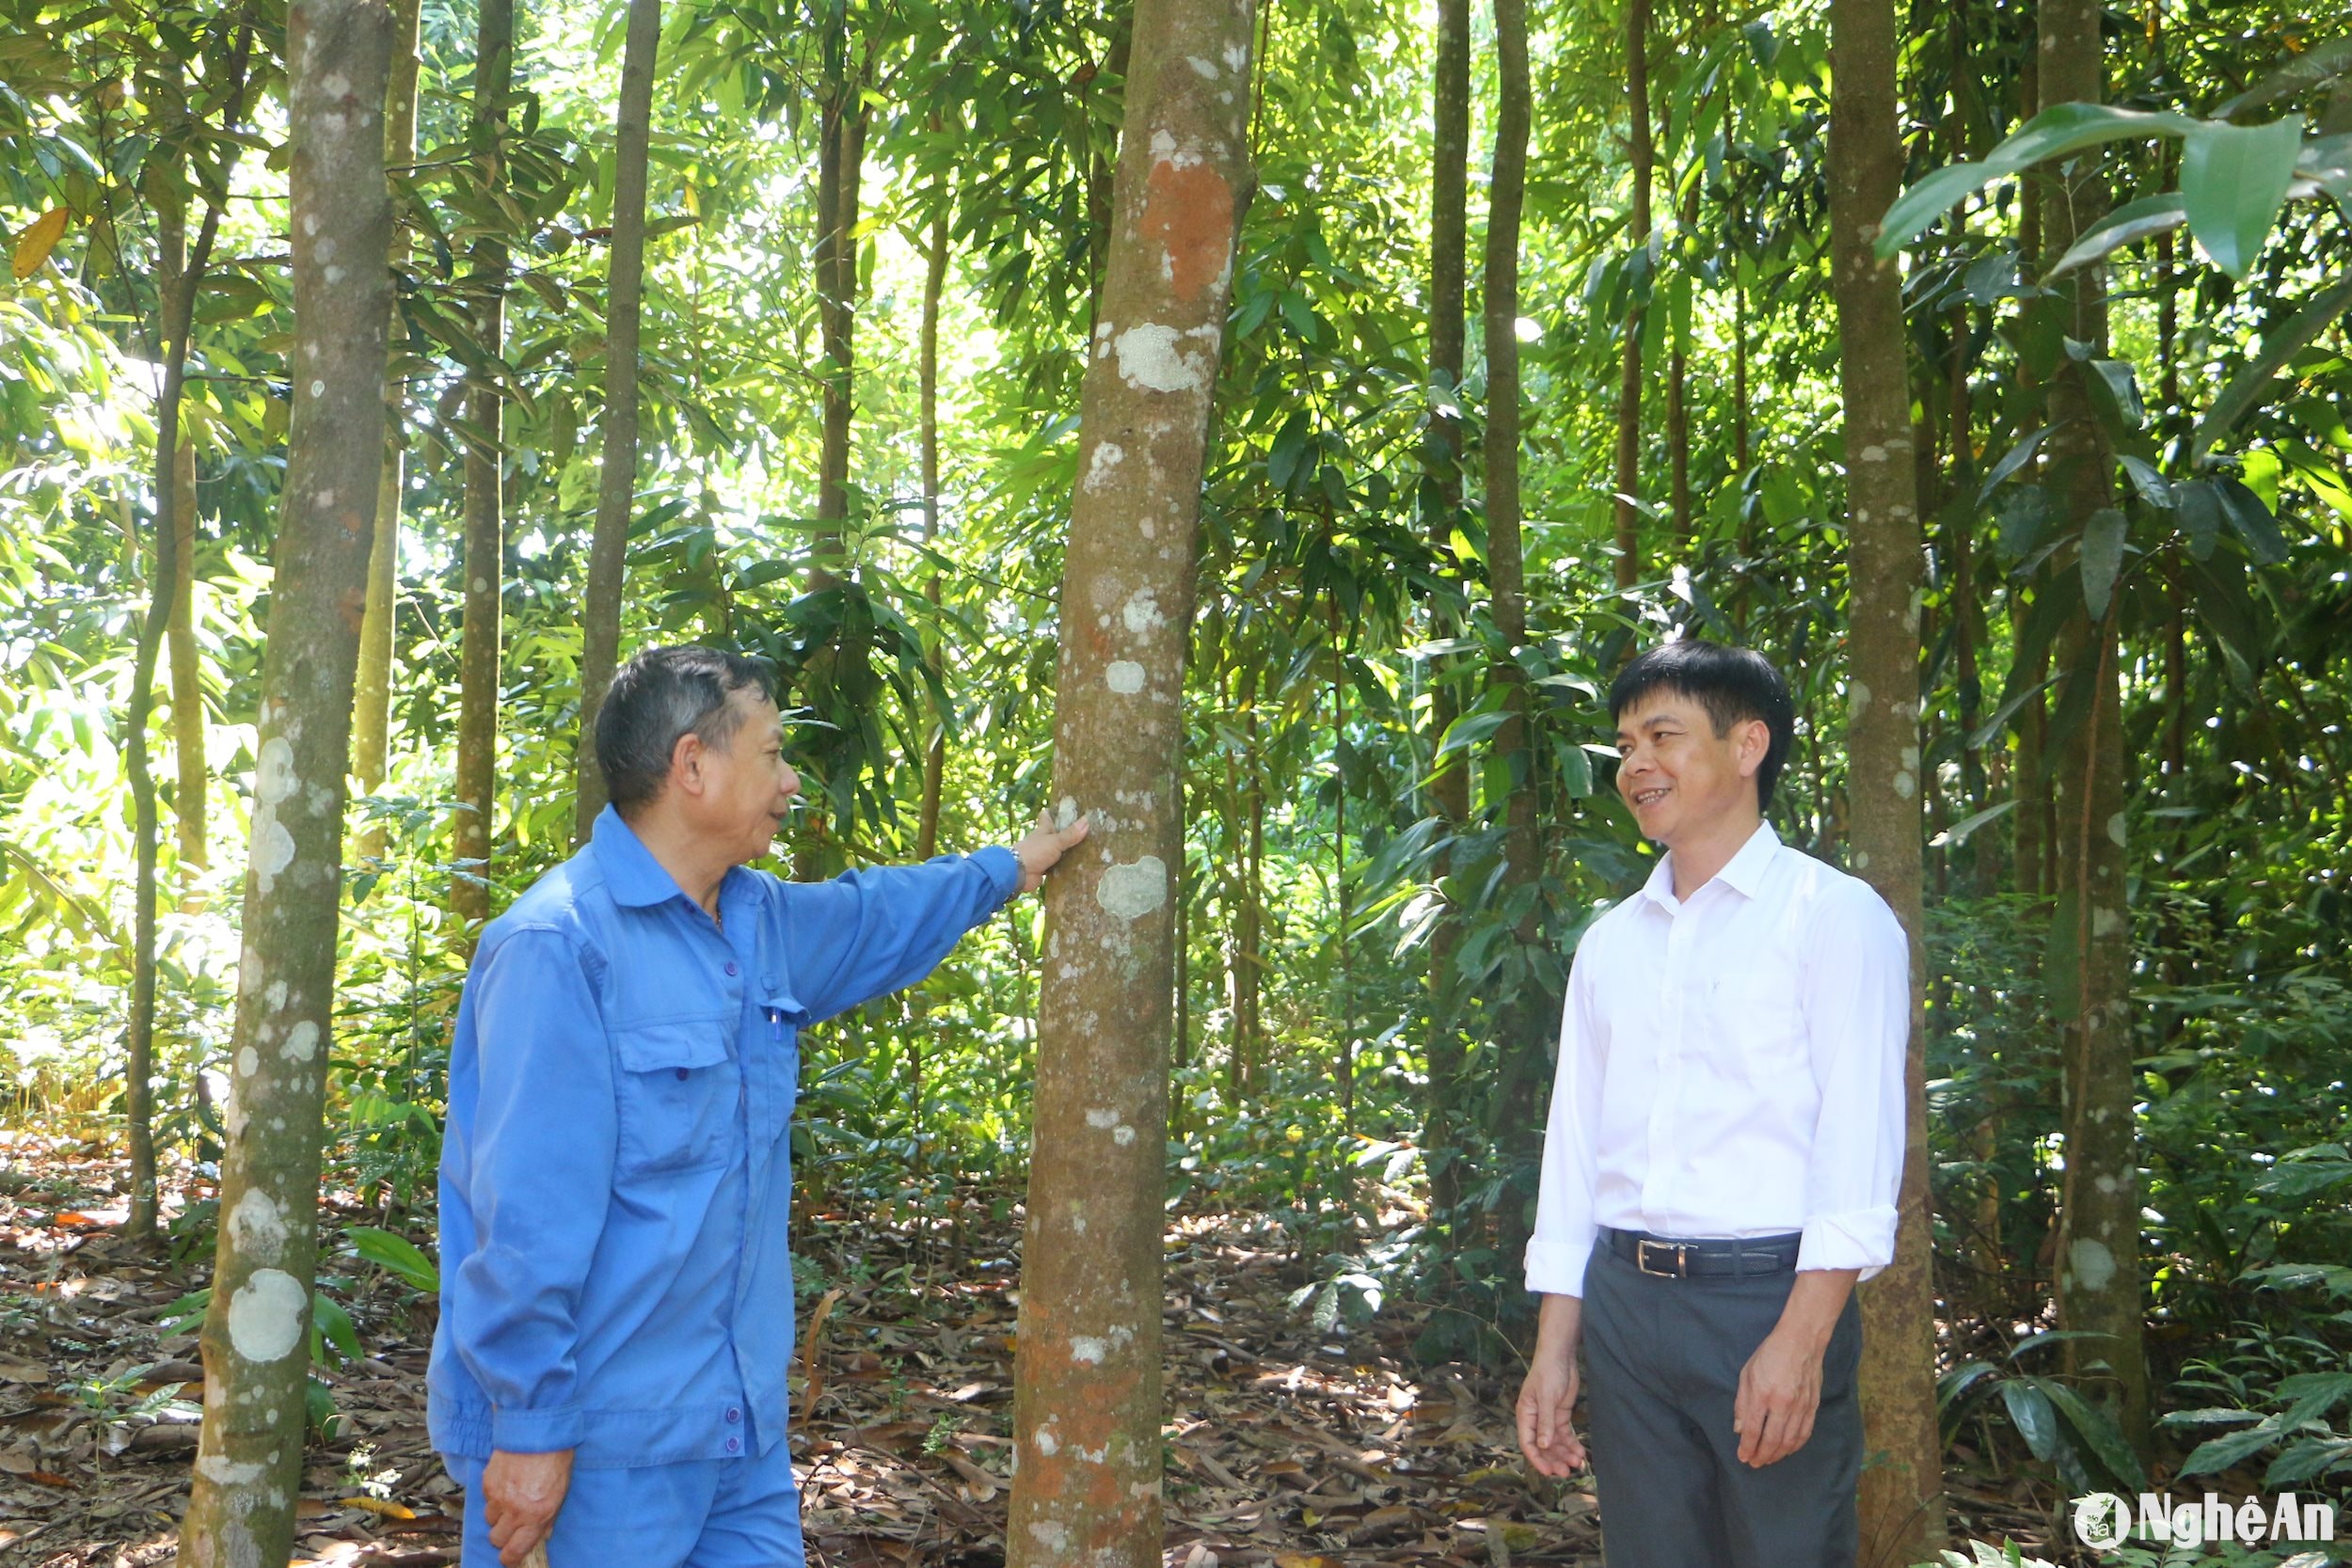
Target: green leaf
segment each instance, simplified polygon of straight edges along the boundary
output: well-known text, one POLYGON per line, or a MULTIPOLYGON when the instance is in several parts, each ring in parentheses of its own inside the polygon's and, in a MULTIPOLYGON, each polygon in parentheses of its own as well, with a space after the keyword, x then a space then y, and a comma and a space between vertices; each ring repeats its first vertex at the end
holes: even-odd
POLYGON ((2095 621, 2106 621, 2108 605, 2115 597, 2115 578, 2124 571, 2124 535, 2131 526, 2120 509, 2104 504, 2082 526, 2082 603, 2095 621))
POLYGON ((2178 192, 2167 192, 2135 200, 2121 207, 2085 231, 2043 277, 2046 281, 2110 254, 2113 250, 2181 226, 2187 219, 2183 198, 2178 192))
POLYGON ((2222 522, 2222 512, 2217 489, 2209 480, 2176 483, 2173 491, 2174 509, 2186 537, 2188 550, 2193 559, 2200 562, 2209 559, 2217 540, 2222 522))
POLYGON ((356 1328, 347 1311, 324 1292, 314 1291, 312 1300, 314 1332, 335 1349, 342 1360, 358 1360, 365 1354, 358 1338, 356 1328))
POLYGON ((2261 350, 2233 375, 2199 422, 2190 448, 2191 463, 2202 463, 2231 428, 2258 403, 2280 369, 2352 308, 2352 271, 2348 271, 2314 293, 2283 325, 2264 334, 2261 350))
POLYGON ((2021 440, 1996 462, 1980 486, 1979 502, 1988 499, 1994 490, 2029 461, 2041 443, 2051 434, 2052 427, 2043 426, 2021 440))
POLYGON ((1977 831, 2010 812, 2017 803, 2013 799, 1977 813, 1937 834, 1930 842, 1930 847, 1957 847, 1977 831))
POLYGON ((2058 1439, 2058 1418, 2038 1379, 2013 1379, 2001 1384, 2000 1393, 2010 1418, 2035 1457, 2046 1461, 2053 1455, 2058 1439))
POLYGON ((2278 1441, 2281 1434, 2269 1418, 2252 1427, 2209 1439, 2192 1451, 2176 1474, 2177 1479, 2225 1470, 2278 1441))
POLYGON ((2253 128, 2202 121, 2187 133, 2182 165, 2181 190, 2191 231, 2215 262, 2233 277, 2243 278, 2265 242, 2285 198, 2303 140, 2300 119, 2289 118, 2253 128))
POLYGON ((2288 545, 2275 516, 2253 491, 2237 479, 2225 477, 2216 482, 2223 514, 2259 564, 2275 565, 2287 560, 2288 545))
POLYGON ((1883 259, 1893 254, 1970 190, 2041 162, 2114 140, 2165 135, 2184 135, 2202 122, 2178 113, 2137 111, 2092 103, 2064 103, 2046 109, 1995 148, 1981 164, 1960 163, 1934 171, 1899 196, 1883 220, 1875 249, 1883 259))
POLYGON ((398 1234, 373 1227, 354 1227, 346 1229, 346 1236, 358 1255, 394 1275, 415 1290, 437 1294, 441 1285, 437 1268, 419 1248, 398 1234))
POLYGON ((2137 494, 2146 504, 2159 509, 2169 510, 2173 503, 2171 488, 2153 464, 2135 455, 2123 454, 2118 459, 2137 494))
POLYGON ((1938 168, 1904 191, 1889 208, 1882 222, 1874 250, 1881 259, 1888 259, 1964 196, 1997 178, 2000 172, 1989 165, 1963 161, 1938 168))
POLYGON ((2090 384, 2096 404, 2111 417, 2119 434, 2143 427, 2146 420, 2145 406, 2137 389, 2134 369, 2128 361, 2093 358, 2087 364, 2094 378, 2090 384))
POLYGON ((2138 1459, 2112 1417, 2106 1410, 2090 1403, 2073 1388, 2058 1382, 2043 1382, 2042 1389, 2064 1419, 2112 1477, 2136 1492, 2147 1483, 2138 1459))

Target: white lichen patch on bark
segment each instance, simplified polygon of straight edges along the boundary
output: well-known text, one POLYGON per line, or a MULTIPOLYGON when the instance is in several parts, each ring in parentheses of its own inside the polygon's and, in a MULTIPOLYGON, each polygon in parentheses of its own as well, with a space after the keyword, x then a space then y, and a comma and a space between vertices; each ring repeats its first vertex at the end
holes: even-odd
POLYGON ((1032 1521, 1028 1528, 1030 1535, 1045 1549, 1060 1553, 1068 1547, 1069 1534, 1066 1525, 1055 1520, 1032 1521))
POLYGON ((1105 670, 1105 681, 1110 690, 1119 695, 1133 695, 1141 691, 1146 684, 1146 673, 1142 665, 1133 660, 1113 660, 1105 670))
POLYGON ((1131 634, 1142 636, 1166 624, 1166 617, 1157 603, 1155 590, 1145 587, 1133 594, 1126 600, 1120 611, 1122 622, 1131 634))
POLYGON ((307 1062, 313 1057, 320 1032, 318 1026, 314 1022, 305 1020, 296 1022, 290 1032, 283 1049, 285 1056, 290 1060, 307 1062))
POLYGON ((1219 331, 1214 326, 1186 334, 1164 324, 1149 323, 1127 329, 1113 341, 1121 378, 1134 388, 1168 393, 1195 392, 1206 389, 1211 368, 1208 354, 1184 351, 1182 340, 1190 334, 1216 340, 1219 331))
POLYGON ((1130 1125, 1122 1123, 1111 1129, 1114 1143, 1125 1147, 1132 1145, 1136 1136, 1135 1129, 1130 1125))
POLYGON ((250 1078, 259 1070, 260 1063, 259 1053, 253 1046, 248 1045, 240 1049, 236 1060, 239 1076, 250 1078))
POLYGON ((1073 1362, 1082 1365, 1101 1365, 1106 1357, 1109 1348, 1107 1341, 1102 1338, 1089 1336, 1073 1336, 1071 1342, 1071 1357, 1073 1362))
POLYGON ((2119 848, 2127 847, 2127 815, 2120 811, 2111 816, 2106 825, 2107 833, 2110 839, 2119 848))
POLYGON ((1216 81, 1221 73, 1216 62, 1197 55, 1187 56, 1187 63, 1194 72, 1205 80, 1216 81))
POLYGON ((193 1466, 197 1472, 216 1484, 227 1487, 246 1486, 260 1481, 266 1472, 266 1466, 259 1462, 242 1462, 230 1460, 225 1455, 213 1453, 200 1455, 193 1466))
POLYGON ((1122 448, 1114 442, 1103 441, 1096 445, 1089 455, 1088 470, 1084 483, 1088 490, 1098 489, 1110 481, 1125 455, 1122 448))
POLYGON ((264 1263, 276 1263, 282 1256, 289 1230, 276 1202, 261 1190, 248 1188, 232 1212, 230 1221, 232 1240, 240 1252, 264 1263))
POLYGON ((1111 1109, 1098 1107, 1088 1110, 1086 1119, 1089 1127, 1099 1130, 1107 1130, 1117 1125, 1120 1119, 1118 1113, 1111 1109))
POLYGON ((279 1360, 294 1350, 302 1338, 302 1314, 307 1296, 300 1283, 284 1271, 267 1267, 257 1270, 232 1296, 228 1314, 229 1335, 238 1354, 249 1362, 265 1363, 279 1360))
POLYGON ((2068 1255, 2071 1275, 2083 1288, 2095 1292, 2105 1289, 2116 1275, 2117 1268, 2112 1252, 2106 1244, 2094 1239, 2075 1239, 2070 1245, 2068 1255))
POLYGON ((1134 921, 1163 908, 1167 901, 1168 879, 1166 863, 1154 855, 1145 855, 1133 863, 1113 865, 1103 874, 1094 895, 1099 906, 1120 920, 1134 921))

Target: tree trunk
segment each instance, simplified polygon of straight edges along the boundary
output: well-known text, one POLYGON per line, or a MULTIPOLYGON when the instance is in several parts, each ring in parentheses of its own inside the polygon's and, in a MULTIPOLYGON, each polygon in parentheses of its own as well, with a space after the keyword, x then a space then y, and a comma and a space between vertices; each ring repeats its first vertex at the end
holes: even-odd
MULTIPOLYGON (((195 297, 219 230, 220 209, 209 204, 185 265, 166 264, 158 287, 158 347, 162 364, 156 420, 154 570, 135 651, 133 686, 126 723, 126 766, 134 800, 135 847, 133 987, 126 1036, 125 1117, 131 1185, 125 1233, 141 1242, 154 1235, 156 1221, 156 1165, 152 1136, 152 1089, 156 990, 158 811, 150 748, 155 670, 177 598, 181 571, 181 512, 193 506, 193 496, 183 496, 183 475, 192 478, 192 464, 183 468, 181 429, 186 359, 195 297)), ((223 123, 234 126, 240 112, 251 38, 249 28, 241 31, 223 123)), ((171 263, 184 231, 184 215, 166 235, 164 261, 171 263)))
POLYGON ((1167 1073, 1172 964, 1169 859, 1184 852, 1174 804, 1183 752, 1184 666, 1195 595, 1200 484, 1239 221, 1250 186, 1244 137, 1252 39, 1250 0, 1137 0, 1104 303, 1083 389, 1080 459, 1063 588, 1056 728, 1056 797, 1065 816, 1087 813, 1094 836, 1069 859, 1046 894, 1053 981, 1042 990, 1035 1127, 1016 1365, 1016 1473, 1007 1536, 1009 1568, 1157 1568, 1162 1556, 1160 1328, 1167 1073))
MULTIPOLYGON (((1620 589, 1629 588, 1641 578, 1638 498, 1641 448, 1641 393, 1645 309, 1630 297, 1625 321, 1620 394, 1616 421, 1614 520, 1615 582, 1620 589)), ((1651 10, 1649 0, 1631 0, 1626 17, 1632 213, 1629 240, 1629 249, 1646 248, 1652 233, 1651 187, 1654 152, 1647 77, 1646 48, 1651 10)))
MULTIPOLYGON (((1524 950, 1542 941, 1538 892, 1542 872, 1536 775, 1524 673, 1513 656, 1528 639, 1519 466, 1521 384, 1518 336, 1519 248, 1527 149, 1532 118, 1525 0, 1493 0, 1498 87, 1495 141, 1490 181, 1484 277, 1484 343, 1487 371, 1488 407, 1483 452, 1492 612, 1502 656, 1488 670, 1489 688, 1500 688, 1507 719, 1495 734, 1493 756, 1509 791, 1504 804, 1504 870, 1500 892, 1506 906, 1525 903, 1515 936, 1524 950)), ((1557 1018, 1556 1002, 1521 984, 1503 1009, 1503 1050, 1488 1122, 1506 1168, 1537 1159, 1545 1118, 1537 1085, 1546 1083, 1547 1043, 1557 1018)), ((1498 1250, 1508 1259, 1525 1248, 1525 1204, 1502 1204, 1498 1250)))
POLYGON ((1909 936, 1913 1018, 1906 1052, 1906 1136, 1895 1261, 1860 1292, 1865 1326, 1860 1381, 1870 1464, 1862 1472, 1860 1497, 1861 1562, 1911 1564, 1938 1555, 1946 1525, 1935 1386, 1935 1306, 1928 1184, 1925 1081, 1920 624, 1923 568, 1901 293, 1897 266, 1873 255, 1880 218, 1899 191, 1904 165, 1898 132, 1897 39, 1892 0, 1832 0, 1833 97, 1829 155, 1834 289, 1838 320, 1851 547, 1849 833, 1852 865, 1892 907, 1909 936))
MULTIPOLYGON (((379 792, 389 772, 390 705, 398 575, 398 546, 405 465, 401 419, 405 397, 398 380, 387 374, 386 395, 389 418, 380 481, 356 682, 352 775, 365 794, 379 792)), ((394 44, 386 98, 386 153, 388 165, 405 167, 416 160, 421 0, 392 0, 394 44)), ((357 852, 362 860, 382 856, 384 846, 383 825, 372 820, 362 828, 357 852)), ((395 265, 405 257, 395 230, 395 265)))
MULTIPOLYGON (((924 541, 928 546, 936 539, 939 519, 940 451, 938 419, 938 328, 948 255, 950 198, 943 182, 930 228, 919 342, 919 429, 924 541)), ((925 756, 917 839, 917 859, 928 859, 935 855, 944 783, 947 717, 944 713, 934 726, 925 756)), ((940 602, 941 584, 935 569, 927 584, 926 596, 935 608, 940 602)), ((941 650, 935 639, 928 653, 934 673, 945 673, 941 650)))
MULTIPOLYGON (((1432 411, 1429 445, 1430 535, 1440 561, 1448 560, 1463 504, 1462 432, 1457 404, 1465 359, 1470 39, 1469 0, 1436 0, 1438 30, 1433 83, 1432 247, 1431 258, 1430 379, 1444 388, 1432 411)), ((1461 1199, 1458 1114, 1464 1056, 1458 1029, 1454 956, 1461 939, 1458 913, 1449 907, 1440 911, 1430 942, 1430 1030, 1424 1054, 1426 1084, 1422 1140, 1433 1221, 1442 1228, 1461 1199)), ((1427 808, 1448 836, 1458 832, 1470 815, 1469 773, 1458 753, 1432 764, 1427 808)), ((1452 660, 1434 665, 1427 747, 1431 758, 1459 712, 1454 687, 1442 678, 1452 660)), ((1458 635, 1458 618, 1441 605, 1432 615, 1432 632, 1440 639, 1458 635)))
POLYGON ((172 605, 167 629, 176 783, 174 806, 183 907, 194 905, 198 897, 189 888, 209 865, 207 733, 200 677, 201 660, 195 630, 193 594, 197 513, 195 451, 191 442, 182 439, 176 449, 172 605))
POLYGON ((580 733, 577 746, 575 840, 584 845, 608 797, 594 741, 596 718, 618 660, 626 546, 632 518, 639 437, 639 370, 650 113, 656 59, 660 35, 660 0, 630 0, 627 17, 622 79, 616 116, 614 203, 608 278, 602 462, 584 615, 580 733))
POLYGON ((332 1031, 342 835, 357 656, 382 460, 390 223, 380 119, 394 19, 381 0, 294 0, 287 41, 295 341, 290 358, 307 368, 308 383, 295 390, 264 661, 250 855, 244 893, 243 937, 214 1289, 203 1329, 205 1410, 179 1560, 191 1568, 247 1568, 290 1558, 302 1473, 308 1332, 316 1251, 323 1101, 332 1031))
MULTIPOLYGON (((871 112, 864 96, 864 70, 861 65, 830 92, 820 106, 818 255, 816 272, 821 353, 822 416, 814 559, 806 579, 812 591, 834 584, 844 565, 850 443, 854 405, 854 331, 858 281, 856 229, 859 220, 864 141, 871 112)), ((845 63, 851 46, 845 25, 841 44, 845 63)))
MULTIPOLYGON (((2144 1453, 2150 1437, 2139 1239, 2141 1198, 2137 1161, 2125 801, 2114 594, 2094 619, 2074 575, 2044 574, 2043 590, 2076 597, 2059 640, 2060 692, 2089 682, 2088 713, 2058 738, 2058 900, 2054 916, 2052 998, 2064 1028, 2064 1173, 2058 1260, 2059 1326, 2100 1338, 2066 1341, 2068 1370, 2088 1378, 2098 1362, 2109 1369, 2098 1381, 2128 1439, 2144 1453)), ((2063 358, 2049 388, 2049 466, 2073 527, 2080 530, 2111 502, 2110 454, 2092 410, 2085 364, 2063 358)), ((2102 100, 2101 11, 2095 0, 2045 0, 2038 12, 2042 106, 2102 100)), ((2045 178, 2065 182, 2043 206, 2046 254, 2052 261, 2106 212, 2107 197, 2096 159, 2085 159, 2045 178)), ((2103 267, 2072 273, 2058 285, 2072 314, 2067 335, 2103 354, 2107 335, 2103 267)))
MULTIPOLYGON (((488 916, 499 705, 501 671, 503 539, 503 389, 490 371, 481 369, 468 378, 467 418, 470 426, 464 463, 463 598, 451 908, 462 925, 461 942, 469 952, 479 927, 488 916)), ((512 84, 515 0, 481 0, 472 110, 475 153, 493 189, 504 184, 502 143, 512 84)), ((488 356, 502 355, 508 247, 498 234, 486 231, 472 246, 470 285, 476 293, 476 335, 488 356)))
MULTIPOLYGON (((1687 280, 1677 279, 1678 309, 1671 309, 1669 323, 1671 341, 1667 384, 1666 432, 1670 456, 1671 511, 1677 548, 1687 556, 1694 531, 1690 483, 1690 427, 1688 414, 1688 345, 1690 334, 1690 302, 1687 280)), ((1699 186, 1694 182, 1679 212, 1676 240, 1680 252, 1695 225, 1699 186)))
POLYGON ((1338 1025, 1334 1077, 1342 1106, 1343 1132, 1352 1137, 1355 1132, 1356 1048, 1354 993, 1350 940, 1353 918, 1353 897, 1348 881, 1347 820, 1345 659, 1336 637, 1337 610, 1333 611, 1335 637, 1333 645, 1332 712, 1334 802, 1334 892, 1335 912, 1334 958, 1337 974, 1338 1025))

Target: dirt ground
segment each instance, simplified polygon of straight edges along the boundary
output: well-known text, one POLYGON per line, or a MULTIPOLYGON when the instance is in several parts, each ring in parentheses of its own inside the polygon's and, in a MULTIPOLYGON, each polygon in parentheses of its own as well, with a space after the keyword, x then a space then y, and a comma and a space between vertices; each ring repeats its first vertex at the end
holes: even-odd
MULTIPOLYGON (((1289 1299, 1303 1277, 1275 1234, 1251 1216, 1190 1214, 1171 1222, 1164 1324, 1168 1401, 1168 1561, 1171 1568, 1318 1568, 1391 1563, 1597 1565, 1598 1518, 1588 1480, 1561 1485, 1536 1478, 1517 1455, 1509 1411, 1517 1375, 1415 1366, 1406 1352, 1422 1326, 1418 1309, 1390 1309, 1366 1329, 1321 1332, 1289 1299)), ((211 1259, 134 1247, 120 1239, 120 1159, 107 1148, 21 1132, 0 1133, 0 1568, 145 1568, 172 1561, 203 1387, 193 1328, 173 1305, 205 1283, 211 1259)), ((793 1436, 812 1564, 993 1568, 1001 1563, 1008 1496, 1017 1220, 972 1203, 970 1223, 950 1236, 874 1215, 811 1214, 795 1243, 823 1276, 803 1313, 805 1341, 793 1436)), ((337 1414, 309 1449, 296 1562, 410 1568, 456 1562, 458 1495, 424 1438, 424 1377, 435 1307, 394 1278, 346 1257, 321 1265, 353 1316, 364 1357, 322 1370, 337 1414)), ((2022 1489, 1984 1489, 1954 1477, 1962 1524, 1989 1538, 2039 1539, 2046 1517, 2022 1489)), ((322 1230, 383 1220, 330 1195, 322 1230)))

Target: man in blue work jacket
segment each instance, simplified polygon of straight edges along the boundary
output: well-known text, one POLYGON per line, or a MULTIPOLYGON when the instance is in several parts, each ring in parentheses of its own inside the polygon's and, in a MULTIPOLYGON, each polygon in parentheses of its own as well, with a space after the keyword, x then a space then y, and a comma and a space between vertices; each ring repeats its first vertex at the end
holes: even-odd
POLYGON ((516 1568, 545 1540, 552 1568, 792 1568, 803 1563, 797 1497, 785 1439, 793 1294, 787 1230, 791 1180, 787 1131, 797 1091, 800 1028, 919 980, 972 928, 1041 879, 1087 829, 1040 826, 1015 846, 799 885, 745 866, 769 852, 797 793, 765 664, 702 647, 644 651, 613 678, 594 737, 611 800, 587 847, 544 877, 484 931, 458 1011, 440 1185, 443 1306, 428 1376, 430 1436, 467 1492, 463 1561, 516 1568))

